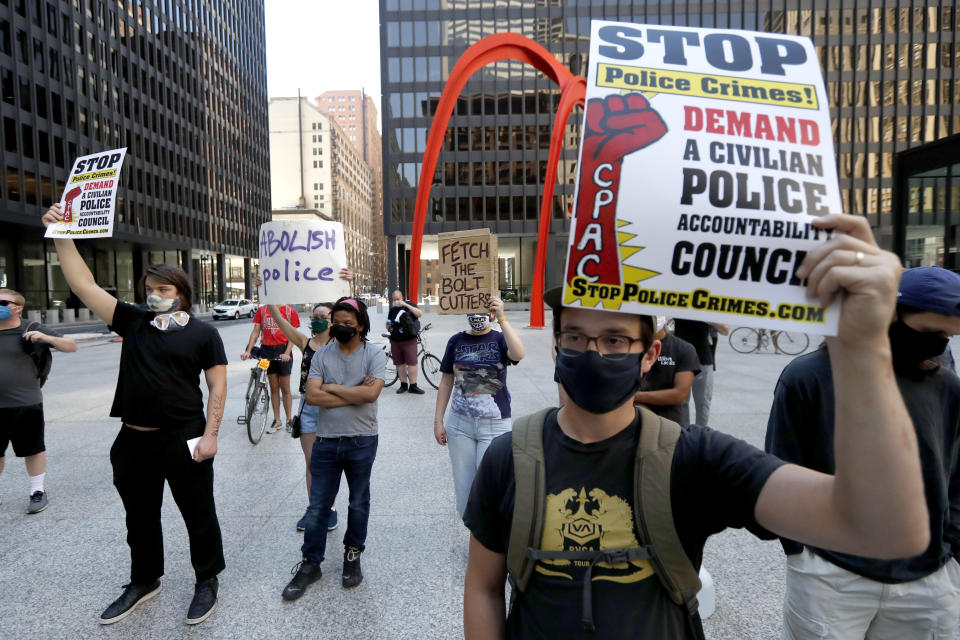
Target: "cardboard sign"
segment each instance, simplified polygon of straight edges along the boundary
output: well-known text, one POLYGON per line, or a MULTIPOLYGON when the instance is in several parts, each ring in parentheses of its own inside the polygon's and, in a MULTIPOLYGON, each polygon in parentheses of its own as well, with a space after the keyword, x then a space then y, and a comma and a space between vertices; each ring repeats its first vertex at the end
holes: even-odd
POLYGON ((307 222, 275 221, 262 224, 259 232, 260 254, 260 275, 262 283, 258 291, 262 304, 297 304, 333 301, 350 294, 350 284, 340 278, 340 269, 347 267, 343 227, 340 222, 318 221, 307 222))
POLYGON ((439 314, 444 315, 479 313, 487 313, 490 298, 495 295, 497 284, 497 240, 487 228, 460 232, 447 232, 438 234, 439 273, 438 300, 439 314))
POLYGON ((111 237, 113 232, 116 193, 119 185, 119 176, 127 148, 121 148, 78 157, 74 162, 70 174, 59 202, 63 216, 63 222, 49 225, 44 237, 61 238, 88 238, 111 237))
POLYGON ((805 297, 804 283, 794 274, 807 253, 830 236, 810 226, 814 217, 842 211, 833 150, 829 106, 816 53, 808 38, 735 30, 687 28, 593 21, 586 109, 580 153, 575 213, 570 232, 563 304, 830 335, 836 334, 839 301, 827 309, 805 297))

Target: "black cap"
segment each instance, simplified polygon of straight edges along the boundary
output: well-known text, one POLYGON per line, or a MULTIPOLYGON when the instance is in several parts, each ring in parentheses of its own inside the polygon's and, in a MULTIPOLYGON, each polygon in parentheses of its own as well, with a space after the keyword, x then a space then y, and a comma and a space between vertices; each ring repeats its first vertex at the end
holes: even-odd
POLYGON ((563 287, 559 286, 548 290, 543 295, 543 301, 552 309, 559 309, 562 305, 562 299, 563 287))
MULTIPOLYGON (((563 305, 563 286, 557 286, 546 291, 543 295, 543 300, 551 309, 556 310, 561 309, 563 305)), ((652 331, 656 332, 656 321, 653 316, 641 314, 636 314, 640 316, 642 322, 648 325, 652 331)))

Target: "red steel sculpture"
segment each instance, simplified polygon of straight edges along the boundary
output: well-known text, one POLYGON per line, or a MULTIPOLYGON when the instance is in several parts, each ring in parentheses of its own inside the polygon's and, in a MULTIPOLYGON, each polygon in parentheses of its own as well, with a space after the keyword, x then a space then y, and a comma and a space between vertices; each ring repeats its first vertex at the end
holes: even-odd
POLYGON ((514 60, 530 64, 542 72, 561 88, 561 100, 553 126, 539 220, 537 250, 532 287, 530 321, 530 327, 544 327, 543 293, 548 239, 559 158, 562 149, 564 128, 574 107, 584 105, 586 82, 582 76, 575 76, 541 45, 521 34, 505 33, 485 37, 467 49, 451 71, 437 107, 427 141, 418 186, 413 224, 408 285, 410 299, 417 301, 422 243, 431 187, 438 159, 451 115, 467 81, 475 72, 488 64, 502 60, 514 60))

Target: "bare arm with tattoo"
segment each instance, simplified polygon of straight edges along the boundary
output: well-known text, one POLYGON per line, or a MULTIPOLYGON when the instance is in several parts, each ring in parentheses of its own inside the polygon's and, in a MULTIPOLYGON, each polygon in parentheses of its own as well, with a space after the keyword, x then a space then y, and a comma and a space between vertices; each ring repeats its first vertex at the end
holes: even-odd
POLYGON ((208 389, 207 416, 207 421, 204 433, 194 452, 194 460, 200 462, 213 457, 217 451, 217 438, 224 410, 227 386, 226 377, 226 365, 217 365, 204 371, 206 381, 208 389))

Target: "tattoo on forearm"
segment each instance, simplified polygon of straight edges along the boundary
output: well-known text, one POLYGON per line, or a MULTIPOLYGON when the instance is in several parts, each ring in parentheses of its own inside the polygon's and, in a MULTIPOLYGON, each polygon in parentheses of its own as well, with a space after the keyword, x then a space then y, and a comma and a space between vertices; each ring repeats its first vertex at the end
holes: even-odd
POLYGON ((225 394, 222 390, 215 393, 211 393, 209 397, 208 408, 207 434, 214 436, 218 435, 219 430, 225 406, 225 394))

